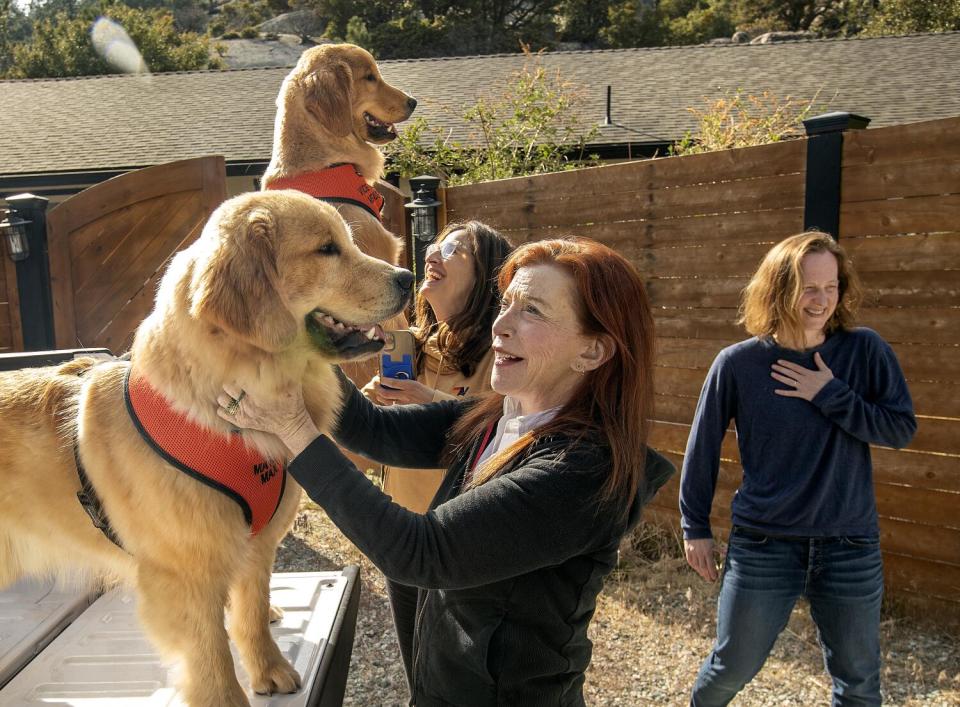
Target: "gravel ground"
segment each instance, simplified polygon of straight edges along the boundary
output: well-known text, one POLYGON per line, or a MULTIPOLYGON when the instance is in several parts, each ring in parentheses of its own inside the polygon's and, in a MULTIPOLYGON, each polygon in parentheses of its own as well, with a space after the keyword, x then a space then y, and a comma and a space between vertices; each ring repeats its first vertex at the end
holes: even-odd
MULTIPOLYGON (((676 541, 647 531, 622 547, 621 570, 609 579, 600 600, 590 633, 595 645, 592 665, 587 674, 585 693, 587 704, 608 706, 687 705, 689 687, 713 640, 716 586, 702 582, 682 560, 662 550, 676 541), (662 555, 656 562, 647 558, 662 555)), ((363 707, 404 705, 407 689, 396 645, 382 576, 312 503, 304 502, 293 529, 279 549, 276 571, 321 571, 339 569, 348 564, 359 564, 362 588, 358 621, 344 705, 363 707)), ((882 643, 885 655, 883 682, 885 704, 907 707, 960 707, 960 640, 885 611, 882 627, 882 643)), ((824 669, 813 625, 804 606, 798 607, 760 674, 733 702, 734 707, 807 706, 830 705, 830 681, 824 669)))

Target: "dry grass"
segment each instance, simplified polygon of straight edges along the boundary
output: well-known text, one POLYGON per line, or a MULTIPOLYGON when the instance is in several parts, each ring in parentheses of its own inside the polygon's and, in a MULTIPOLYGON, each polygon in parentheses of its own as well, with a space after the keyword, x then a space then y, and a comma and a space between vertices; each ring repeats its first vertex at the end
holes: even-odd
MULTIPOLYGON (((621 568, 607 582, 590 632, 595 644, 593 662, 587 675, 586 698, 587 704, 631 707, 641 705, 687 705, 691 683, 714 638, 716 587, 700 580, 679 556, 679 541, 662 531, 644 526, 621 548, 621 568)), ((406 685, 394 638, 382 576, 314 505, 307 502, 278 554, 277 571, 310 571, 338 569, 348 564, 360 564, 363 587, 352 661, 344 705, 405 705, 406 685)), ((897 616, 888 608, 882 624, 882 643, 885 654, 883 685, 885 704, 907 707, 960 707, 960 640, 897 616)), ((830 705, 830 680, 824 670, 815 630, 805 607, 797 607, 761 673, 732 704, 743 707, 830 705)))

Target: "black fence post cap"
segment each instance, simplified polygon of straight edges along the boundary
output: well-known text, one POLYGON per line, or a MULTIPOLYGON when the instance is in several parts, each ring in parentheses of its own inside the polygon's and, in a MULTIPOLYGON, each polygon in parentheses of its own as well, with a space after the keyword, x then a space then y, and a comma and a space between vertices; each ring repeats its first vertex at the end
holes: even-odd
POLYGON ((420 175, 409 179, 411 189, 414 193, 421 188, 435 192, 442 180, 438 177, 430 175, 420 175))
POLYGON ((806 135, 810 136, 820 134, 838 132, 855 129, 865 129, 870 122, 870 118, 847 112, 831 112, 806 119, 802 121, 805 129, 806 135))
POLYGON ((4 198, 9 209, 16 211, 27 210, 38 210, 45 211, 49 203, 49 199, 28 193, 23 193, 4 198))

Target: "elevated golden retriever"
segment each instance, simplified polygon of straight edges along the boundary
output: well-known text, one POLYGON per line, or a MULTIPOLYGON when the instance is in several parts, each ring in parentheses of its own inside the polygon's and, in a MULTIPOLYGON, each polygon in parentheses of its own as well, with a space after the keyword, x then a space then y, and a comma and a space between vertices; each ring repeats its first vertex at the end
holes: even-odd
POLYGON ((255 535, 238 501, 170 464, 140 433, 126 407, 135 382, 157 392, 174 413, 211 435, 196 447, 238 439, 269 462, 286 454, 281 442, 271 435, 236 431, 216 415, 216 398, 224 383, 239 382, 268 398, 292 380, 302 380, 310 409, 321 429, 328 428, 341 399, 331 362, 364 356, 382 347, 382 332, 370 323, 395 315, 408 301, 412 274, 361 253, 335 209, 295 191, 246 194, 225 202, 210 219, 198 241, 174 257, 160 284, 154 310, 137 330, 130 363, 81 360, 55 367, 0 373, 0 587, 27 575, 56 575, 125 581, 136 587, 141 621, 160 650, 184 661, 182 692, 191 707, 249 705, 247 695, 236 679, 224 618, 225 605, 230 609, 229 629, 256 693, 293 692, 301 682, 270 636, 268 590, 276 546, 294 518, 301 489, 289 478, 278 493, 266 523, 255 535), (93 525, 76 496, 81 486, 74 460, 75 450, 121 548, 93 525))
MULTIPOLYGON (((335 165, 353 166, 365 182, 360 187, 373 187, 383 173, 384 157, 376 145, 385 144, 398 137, 394 125, 409 118, 417 104, 414 98, 385 82, 372 55, 364 49, 351 44, 331 44, 314 47, 302 53, 296 66, 284 79, 277 100, 277 110, 271 160, 262 179, 262 187, 267 190, 286 185, 315 195, 335 193, 337 188, 325 175, 320 177, 319 185, 313 179, 335 165)), ((397 265, 402 248, 401 240, 386 229, 371 211, 351 201, 333 201, 333 205, 348 223, 356 243, 364 253, 397 265)), ((376 362, 371 360, 343 365, 343 371, 359 386, 365 385, 378 370, 376 362)), ((381 323, 385 329, 405 329, 409 323, 401 314, 381 323)), ((371 467, 372 463, 355 454, 347 454, 361 468, 371 467)))
MULTIPOLYGON (((263 189, 270 189, 276 182, 314 174, 338 164, 352 164, 371 188, 383 173, 384 157, 376 146, 396 139, 394 124, 409 118, 416 106, 416 100, 385 82, 373 57, 366 50, 351 44, 320 45, 303 52, 296 66, 283 81, 278 97, 272 157, 262 179, 263 189)), ((337 203, 336 207, 351 227, 357 244, 363 252, 395 264, 402 246, 398 238, 384 228, 378 219, 365 209, 352 203, 337 203)))

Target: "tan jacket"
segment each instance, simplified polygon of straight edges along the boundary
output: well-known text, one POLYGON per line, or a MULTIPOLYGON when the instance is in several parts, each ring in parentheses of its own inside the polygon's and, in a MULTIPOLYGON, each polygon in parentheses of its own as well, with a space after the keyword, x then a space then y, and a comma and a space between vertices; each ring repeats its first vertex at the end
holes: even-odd
MULTIPOLYGON (((435 391, 434 400, 472 397, 489 391, 494 355, 492 349, 482 358, 472 376, 466 379, 460 371, 443 362, 434 336, 428 339, 424 346, 424 355, 421 361, 421 369, 417 373, 417 380, 435 391)), ((446 469, 413 469, 383 466, 383 489, 394 501, 408 509, 420 513, 424 513, 440 485, 446 469)), ((362 390, 372 400, 372 389, 368 385, 362 390)))

